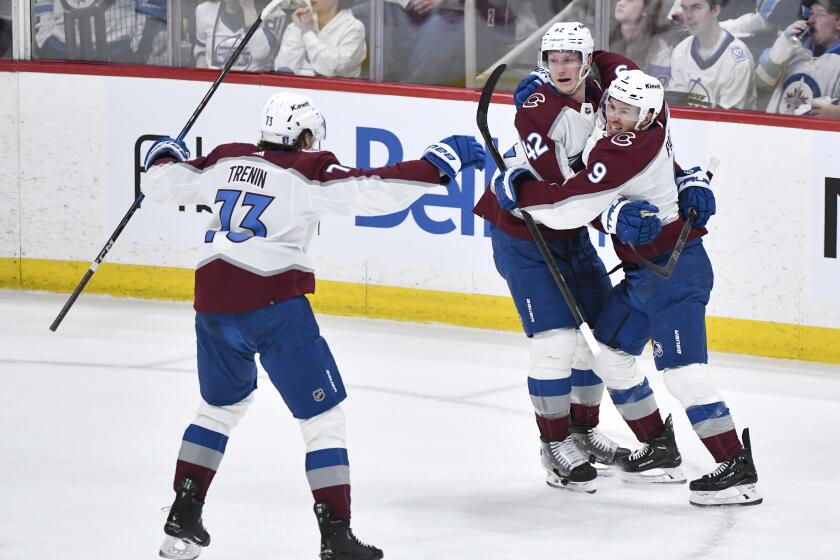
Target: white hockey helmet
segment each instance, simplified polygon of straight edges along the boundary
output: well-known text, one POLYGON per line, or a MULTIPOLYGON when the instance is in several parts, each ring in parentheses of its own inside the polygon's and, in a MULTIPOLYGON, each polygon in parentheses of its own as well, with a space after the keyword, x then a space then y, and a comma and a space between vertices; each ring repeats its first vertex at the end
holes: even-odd
POLYGON ((664 88, 658 79, 636 69, 620 72, 610 85, 607 91, 609 97, 639 108, 639 118, 634 129, 639 130, 642 123, 647 116, 652 113, 652 118, 648 126, 654 121, 663 108, 664 100, 664 88))
POLYGON ((538 64, 540 66, 547 67, 547 56, 550 51, 573 51, 581 53, 581 60, 582 64, 578 83, 575 88, 579 86, 590 72, 591 66, 588 61, 594 50, 594 41, 588 28, 580 22, 559 22, 552 25, 542 38, 538 64))
POLYGON ((266 103, 262 110, 260 127, 261 135, 261 140, 275 144, 292 146, 304 130, 310 130, 314 140, 314 148, 320 148, 320 144, 326 137, 326 125, 325 120, 311 99, 306 96, 289 92, 280 92, 272 96, 266 103))

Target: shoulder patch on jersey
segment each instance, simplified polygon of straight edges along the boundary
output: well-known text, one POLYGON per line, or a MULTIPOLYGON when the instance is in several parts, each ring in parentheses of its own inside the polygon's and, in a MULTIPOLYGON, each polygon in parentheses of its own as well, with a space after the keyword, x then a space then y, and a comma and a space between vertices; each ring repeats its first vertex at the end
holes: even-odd
POLYGON ((736 62, 742 62, 747 60, 748 56, 745 50, 742 46, 738 45, 732 45, 730 48, 730 53, 732 54, 733 58, 736 62))
POLYGON ((539 92, 533 94, 523 103, 522 108, 533 108, 546 101, 546 98, 544 94, 539 92))
POLYGON ((614 135, 611 138, 611 142, 615 145, 621 147, 626 147, 631 145, 633 141, 636 137, 635 133, 631 132, 627 132, 614 135))

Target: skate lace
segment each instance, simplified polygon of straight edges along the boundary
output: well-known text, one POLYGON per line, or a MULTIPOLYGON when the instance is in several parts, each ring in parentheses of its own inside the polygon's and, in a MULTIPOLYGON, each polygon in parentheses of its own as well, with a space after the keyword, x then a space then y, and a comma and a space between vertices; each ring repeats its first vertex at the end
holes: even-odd
POLYGON ((615 443, 596 429, 592 429, 589 434, 589 438, 593 445, 597 448, 604 451, 611 451, 615 443))
POLYGON ((649 447, 648 443, 644 445, 644 446, 636 450, 630 454, 629 459, 632 461, 638 460, 647 454, 649 447))
POLYGON ((353 543, 354 543, 363 548, 373 548, 372 545, 369 545, 363 542, 359 539, 356 536, 352 530, 348 528, 348 535, 353 543))
POLYGON ((721 475, 730 465, 732 461, 725 461, 727 462, 720 463, 716 469, 710 473, 704 476, 704 478, 715 478, 721 475))
POLYGON ((564 440, 559 442, 555 441, 550 443, 551 452, 555 459, 566 467, 570 469, 579 464, 586 462, 585 458, 581 454, 570 436, 564 440))

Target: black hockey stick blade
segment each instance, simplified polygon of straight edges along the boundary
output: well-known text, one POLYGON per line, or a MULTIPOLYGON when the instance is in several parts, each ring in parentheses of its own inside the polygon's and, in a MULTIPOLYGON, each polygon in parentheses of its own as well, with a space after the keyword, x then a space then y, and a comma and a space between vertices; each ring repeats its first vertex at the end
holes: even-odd
POLYGON ((491 134, 490 133, 487 119, 490 102, 494 91, 499 79, 506 69, 506 64, 499 64, 492 72, 484 86, 479 101, 476 116, 476 123, 488 149, 490 152, 499 171, 506 171, 506 166, 502 157, 495 145, 491 134))

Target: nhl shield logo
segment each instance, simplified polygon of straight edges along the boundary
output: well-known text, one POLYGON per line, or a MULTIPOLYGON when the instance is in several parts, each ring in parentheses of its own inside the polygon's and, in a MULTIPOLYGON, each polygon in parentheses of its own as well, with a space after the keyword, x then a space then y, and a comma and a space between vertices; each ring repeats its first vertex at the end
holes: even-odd
POLYGON ((653 353, 654 357, 659 358, 663 356, 663 348, 660 342, 654 340, 653 343, 653 353))
POLYGON ((325 391, 321 388, 319 388, 312 392, 313 397, 316 402, 322 402, 325 398, 325 391))

